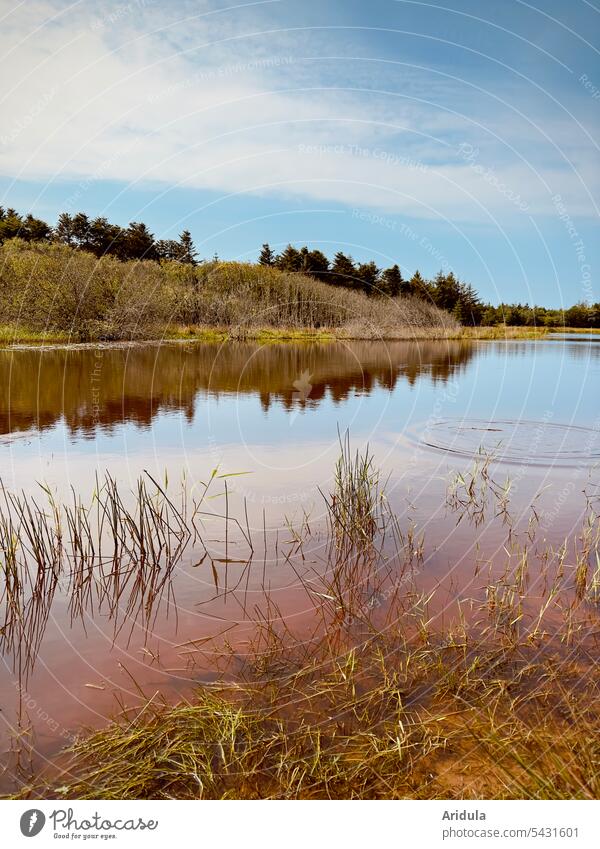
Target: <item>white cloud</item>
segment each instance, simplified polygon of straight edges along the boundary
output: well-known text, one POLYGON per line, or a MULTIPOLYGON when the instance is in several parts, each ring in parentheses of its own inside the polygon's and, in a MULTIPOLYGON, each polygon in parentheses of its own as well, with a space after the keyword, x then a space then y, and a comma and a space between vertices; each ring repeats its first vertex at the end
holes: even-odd
MULTIPOLYGON (((339 89, 319 90, 319 63, 311 60, 308 72, 291 35, 243 38, 244 28, 231 17, 197 14, 174 26, 168 8, 145 0, 102 5, 101 9, 85 1, 72 8, 39 1, 20 5, 9 15, 0 32, 0 52, 9 57, 13 86, 1 98, 0 172, 10 177, 40 181, 89 178, 174 184, 226 193, 248 192, 260 195, 297 196, 423 217, 442 216, 466 220, 484 220, 489 216, 514 215, 517 195, 532 213, 553 213, 551 194, 560 193, 572 216, 594 214, 590 198, 550 143, 539 174, 523 160, 540 150, 540 141, 530 123, 482 96, 461 104, 459 83, 437 81, 434 91, 440 107, 397 96, 351 91, 351 69, 338 62, 339 89), (462 142, 478 152, 470 162, 458 151, 462 142), (506 145, 515 143, 521 155, 506 145)), ((572 139, 572 127, 564 119, 555 130, 562 146, 573 156, 590 191, 598 191, 597 165, 584 141, 572 139)))

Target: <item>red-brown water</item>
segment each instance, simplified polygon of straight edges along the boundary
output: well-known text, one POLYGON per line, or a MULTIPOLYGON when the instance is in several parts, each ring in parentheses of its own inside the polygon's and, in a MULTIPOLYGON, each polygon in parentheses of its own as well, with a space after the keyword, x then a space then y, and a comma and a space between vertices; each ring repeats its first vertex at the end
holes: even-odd
POLYGON ((41 481, 60 499, 72 499, 72 490, 90 502, 96 473, 110 472, 125 493, 146 470, 173 495, 184 485, 192 498, 215 467, 234 476, 215 481, 214 493, 229 493, 209 501, 202 534, 213 558, 202 559, 203 547, 189 543, 151 609, 133 603, 126 591, 115 608, 96 599, 74 615, 68 581, 60 579, 37 624, 32 651, 9 645, 8 634, 0 632, 0 712, 5 790, 20 780, 8 750, 13 736, 28 728, 36 765, 51 757, 83 726, 101 726, 117 709, 117 696, 127 704, 159 692, 172 700, 218 674, 202 641, 223 633, 242 660, 250 611, 268 588, 290 627, 302 632, 309 608, 296 571, 323 567, 324 494, 331 490, 340 434, 349 429, 354 449, 369 445, 387 483, 387 495, 403 529, 413 526, 425 542, 417 581, 425 592, 437 588, 436 615, 445 622, 455 615, 457 602, 481 597, 482 569, 504 569, 510 547, 526 537, 533 505, 536 511, 536 546, 556 546, 576 536, 588 502, 598 494, 600 450, 600 340, 578 337, 543 341, 294 344, 150 345, 0 351, 0 476, 8 491, 22 490, 42 501, 41 481), (493 499, 479 523, 447 504, 447 489, 455 471, 465 474, 483 451, 495 456, 489 471, 501 486, 510 477, 510 524, 493 499), (284 559, 291 536, 288 523, 299 529, 306 513, 312 533, 301 558, 284 559), (229 522, 225 551, 223 511, 237 517, 255 546, 253 557, 241 529, 229 522))

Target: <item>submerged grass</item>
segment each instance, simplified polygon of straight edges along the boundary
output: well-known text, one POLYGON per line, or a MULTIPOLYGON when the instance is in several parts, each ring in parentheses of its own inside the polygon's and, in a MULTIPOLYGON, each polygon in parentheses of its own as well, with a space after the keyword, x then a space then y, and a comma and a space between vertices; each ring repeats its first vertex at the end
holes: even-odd
MULTIPOLYGON (((598 568, 598 517, 590 509, 571 563, 565 546, 557 551, 535 547, 535 519, 530 523, 528 544, 516 543, 506 502, 509 486, 494 483, 488 457, 479 460, 468 474, 455 478, 448 491, 448 509, 472 522, 490 508, 508 527, 504 574, 487 577, 479 566, 480 594, 469 601, 470 617, 459 614, 444 624, 431 613, 433 594, 420 590, 418 577, 426 567, 424 541, 413 527, 401 528, 387 501, 370 451, 353 453, 345 437, 331 492, 324 495, 328 517, 325 561, 319 566, 305 564, 304 548, 312 533, 306 516, 282 555, 287 563, 304 563, 304 571, 296 571, 311 611, 311 632, 293 632, 266 585, 261 602, 244 610, 254 628, 243 654, 220 636, 196 649, 199 669, 204 657, 217 657, 220 682, 199 687, 193 698, 172 706, 155 694, 122 711, 108 727, 80 737, 55 768, 23 786, 19 796, 91 799, 169 798, 598 798, 600 794, 600 673, 593 659, 597 656, 598 613, 594 597, 598 568)), ((178 533, 199 508, 176 507, 159 485, 149 499, 145 489, 138 490, 138 509, 115 524, 138 560, 151 523, 172 522, 178 533)), ((6 518, 3 545, 6 575, 18 568, 6 518)), ((29 547, 35 552, 38 539, 54 539, 53 533, 34 533, 29 547)), ((122 502, 108 484, 111 508, 119 513, 122 502)), ((23 520, 39 530, 38 514, 25 512, 23 520)), ((239 526, 250 548, 254 548, 250 527, 239 526)), ((71 547, 86 531, 70 532, 71 547)), ((157 560, 144 543, 145 559, 157 560)))
POLYGON ((264 688, 248 684, 219 690, 200 690, 194 700, 174 706, 149 704, 121 716, 116 723, 75 743, 69 764, 53 785, 28 788, 23 795, 39 793, 74 798, 539 798, 598 798, 600 791, 600 720, 584 706, 597 698, 598 679, 593 679, 578 696, 559 685, 555 694, 537 682, 551 671, 545 664, 523 656, 495 651, 473 653, 429 643, 410 648, 377 641, 336 656, 325 670, 318 662, 264 688))

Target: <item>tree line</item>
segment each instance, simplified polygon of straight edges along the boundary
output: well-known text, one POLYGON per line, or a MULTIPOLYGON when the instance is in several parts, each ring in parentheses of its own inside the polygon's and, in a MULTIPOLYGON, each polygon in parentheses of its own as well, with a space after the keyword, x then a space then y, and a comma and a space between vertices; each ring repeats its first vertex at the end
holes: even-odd
POLYGON ((378 267, 375 262, 355 262, 353 258, 338 251, 331 262, 320 250, 310 250, 306 245, 298 249, 290 244, 278 256, 266 242, 259 256, 259 264, 277 268, 283 271, 302 273, 333 285, 364 292, 368 295, 394 297, 412 295, 429 300, 436 306, 451 313, 462 323, 479 324, 483 313, 484 307, 477 293, 470 284, 463 283, 452 272, 446 273, 440 271, 433 280, 425 280, 418 270, 409 278, 404 278, 398 264, 383 269, 378 267))
POLYGON ((18 237, 26 241, 53 241, 94 254, 98 257, 109 255, 121 260, 170 260, 193 265, 197 264, 197 253, 190 232, 184 229, 178 240, 157 240, 144 223, 132 222, 126 228, 111 223, 104 217, 90 218, 84 213, 70 214, 62 212, 55 227, 31 215, 23 216, 11 208, 6 210, 0 206, 0 244, 11 238, 18 237))
MULTIPOLYGON (((374 261, 358 262, 340 250, 331 261, 322 251, 305 246, 297 248, 289 243, 279 255, 265 242, 260 252, 258 264, 290 273, 301 273, 319 281, 378 297, 415 296, 449 312, 463 324, 482 325, 545 326, 600 327, 600 304, 577 304, 563 311, 520 304, 501 304, 497 306, 483 303, 473 286, 459 280, 454 274, 441 271, 432 279, 425 279, 418 270, 410 277, 404 277, 398 264, 380 269, 374 261)), ((62 213, 54 227, 30 214, 24 216, 13 209, 0 207, 0 244, 12 238, 18 237, 28 242, 57 242, 99 257, 112 256, 120 260, 135 260, 172 261, 192 266, 201 264, 189 230, 184 230, 177 240, 167 239, 157 240, 144 223, 132 221, 126 228, 113 224, 104 217, 89 218, 85 213, 62 213)))
POLYGON ((481 325, 490 326, 505 324, 511 326, 537 327, 541 326, 550 327, 600 328, 600 302, 590 304, 579 303, 565 309, 553 309, 525 304, 507 304, 503 303, 497 306, 485 305, 481 320, 481 325))

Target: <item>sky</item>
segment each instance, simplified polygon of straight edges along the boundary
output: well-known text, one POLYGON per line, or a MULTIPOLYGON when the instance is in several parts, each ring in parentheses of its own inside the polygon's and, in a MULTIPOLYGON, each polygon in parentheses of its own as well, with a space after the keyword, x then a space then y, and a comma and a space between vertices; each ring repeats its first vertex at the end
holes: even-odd
POLYGON ((0 112, 0 203, 54 222, 62 211, 104 216, 121 225, 143 220, 158 238, 170 238, 189 228, 201 256, 254 261, 264 241, 279 251, 289 243, 319 248, 331 257, 339 250, 383 267, 397 262, 407 277, 418 268, 425 277, 452 270, 491 303, 521 301, 554 307, 600 300, 600 155, 600 3, 583 0, 444 0, 435 3, 412 0, 274 0, 237 4, 207 0, 132 0, 70 3, 59 0, 0 0, 0 51, 4 67, 0 112))

